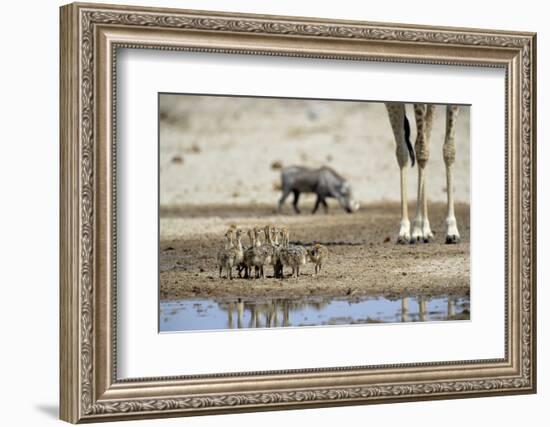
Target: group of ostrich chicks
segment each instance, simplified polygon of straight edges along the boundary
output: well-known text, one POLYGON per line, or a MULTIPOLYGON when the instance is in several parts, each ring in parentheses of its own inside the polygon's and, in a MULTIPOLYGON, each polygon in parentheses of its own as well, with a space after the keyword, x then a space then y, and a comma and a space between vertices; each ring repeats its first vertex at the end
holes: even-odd
POLYGON ((252 278, 252 269, 254 269, 254 275, 256 279, 265 277, 264 272, 264 266, 272 266, 274 270, 273 278, 284 278, 284 267, 292 267, 291 277, 298 277, 300 273, 300 267, 304 265, 309 261, 315 265, 315 275, 317 276, 323 264, 328 258, 328 248, 318 243, 308 248, 295 244, 290 244, 288 228, 284 227, 276 227, 272 225, 267 225, 263 228, 255 226, 248 230, 247 234, 250 240, 250 246, 245 248, 242 242, 243 230, 232 224, 224 234, 225 244, 217 256, 220 279, 225 268, 227 274, 226 278, 233 279, 233 268, 237 269, 238 277, 241 277, 244 270, 244 278, 252 278), (264 237, 263 243, 261 237, 262 233, 264 237))

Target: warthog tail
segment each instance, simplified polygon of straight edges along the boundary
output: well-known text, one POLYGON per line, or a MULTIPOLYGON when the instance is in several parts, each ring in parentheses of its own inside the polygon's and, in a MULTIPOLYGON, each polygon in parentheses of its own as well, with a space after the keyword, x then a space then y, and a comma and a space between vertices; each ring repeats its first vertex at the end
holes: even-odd
POLYGON ((405 139, 407 147, 411 160, 411 167, 414 167, 415 163, 415 153, 412 145, 410 141, 410 132, 411 134, 409 122, 405 113, 404 118, 404 125, 405 139))

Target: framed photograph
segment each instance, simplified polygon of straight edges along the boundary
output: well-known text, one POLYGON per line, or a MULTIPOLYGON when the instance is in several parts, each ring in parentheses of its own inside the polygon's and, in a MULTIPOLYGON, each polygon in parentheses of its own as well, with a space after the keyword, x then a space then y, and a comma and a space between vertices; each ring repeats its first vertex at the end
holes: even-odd
POLYGON ((89 4, 72 4, 61 7, 61 64, 60 101, 61 166, 60 417, 71 423, 161 417, 531 393, 536 392, 536 101, 536 35, 529 33, 89 4))

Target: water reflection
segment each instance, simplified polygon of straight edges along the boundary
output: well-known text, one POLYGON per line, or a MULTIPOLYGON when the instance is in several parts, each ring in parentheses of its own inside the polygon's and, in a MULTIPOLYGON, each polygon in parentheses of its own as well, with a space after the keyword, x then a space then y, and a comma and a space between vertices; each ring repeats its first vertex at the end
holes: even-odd
POLYGON ((408 322, 410 321, 409 312, 409 298, 407 297, 403 297, 402 300, 401 321, 404 322, 408 322))
POLYGON ((192 300, 165 301, 161 302, 160 313, 160 332, 177 331, 225 329, 263 328, 299 326, 339 325, 352 324, 458 320, 469 320, 469 298, 465 296, 460 298, 452 297, 427 298, 422 296, 418 297, 406 297, 398 299, 379 296, 360 299, 336 299, 329 297, 311 297, 295 299, 275 299, 277 298, 251 300, 239 299, 192 300))

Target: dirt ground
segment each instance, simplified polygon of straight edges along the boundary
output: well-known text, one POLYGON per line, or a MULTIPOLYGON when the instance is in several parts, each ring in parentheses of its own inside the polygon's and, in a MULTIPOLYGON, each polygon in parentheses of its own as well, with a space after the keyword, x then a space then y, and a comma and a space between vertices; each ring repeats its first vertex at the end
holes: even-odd
MULTIPOLYGON (((160 205, 160 300, 231 298, 294 298, 321 296, 351 300, 375 294, 399 298, 405 296, 468 296, 470 267, 469 241, 470 159, 470 116, 468 107, 461 108, 456 129, 457 154, 454 169, 454 185, 457 217, 462 240, 458 245, 445 245, 444 227, 446 192, 446 178, 442 155, 442 146, 445 136, 445 105, 437 105, 433 123, 430 161, 427 167, 430 217, 435 239, 431 244, 395 245, 400 217, 400 193, 399 174, 395 156, 395 142, 384 103, 371 102, 326 101, 232 97, 162 95, 160 101, 159 199, 160 205), (314 265, 308 264, 302 270, 299 279, 274 279, 271 268, 267 269, 268 278, 257 280, 236 279, 232 281, 218 278, 216 255, 223 242, 222 236, 230 223, 245 228, 270 224, 287 225, 291 241, 309 245, 319 241, 329 246, 330 258, 319 277, 313 277, 314 265), (330 199, 331 212, 327 215, 306 213, 315 199, 313 195, 303 194, 301 200, 302 215, 293 215, 288 203, 284 215, 276 215, 275 207, 280 194, 280 168, 287 165, 330 166, 344 176, 352 186, 354 198, 362 204, 359 212, 350 215, 344 212, 330 199)), ((417 167, 408 169, 408 192, 410 201, 415 200, 417 188, 417 167)), ((413 108, 410 104, 406 107, 411 126, 411 140, 416 136, 413 108)), ((410 204, 410 216, 413 220, 415 204, 410 204)))
MULTIPOLYGON (((399 221, 399 205, 394 202, 383 202, 362 207, 358 213, 348 214, 333 205, 328 215, 303 213, 298 215, 290 214, 290 206, 286 206, 287 214, 275 215, 274 205, 209 205, 161 208, 160 277, 160 300, 224 297, 281 297, 322 296, 354 298, 382 294, 387 297, 420 296, 469 296, 470 274, 470 237, 469 204, 456 204, 456 215, 462 240, 456 245, 445 245, 444 221, 446 206, 442 203, 430 203, 430 220, 435 237, 433 242, 405 245, 395 244, 399 221), (219 279, 216 264, 216 255, 222 244, 222 234, 231 223, 246 229, 254 225, 277 224, 289 227, 291 241, 305 245, 321 242, 329 247, 330 257, 319 276, 313 277, 314 264, 307 264, 302 270, 299 278, 274 279, 272 269, 267 269, 267 277, 263 279, 219 279)), ((311 207, 302 203, 303 212, 311 207)), ((414 205, 410 204, 410 212, 414 214, 414 205)), ((248 246, 248 238, 243 243, 248 246)))

